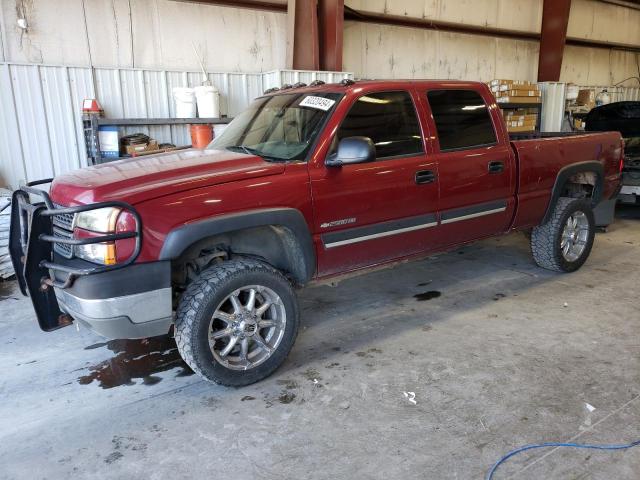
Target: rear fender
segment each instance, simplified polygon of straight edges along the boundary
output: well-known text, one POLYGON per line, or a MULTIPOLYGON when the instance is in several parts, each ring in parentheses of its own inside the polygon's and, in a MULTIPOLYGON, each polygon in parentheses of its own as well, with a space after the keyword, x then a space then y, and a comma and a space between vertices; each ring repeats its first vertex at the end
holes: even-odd
POLYGON ((570 178, 580 174, 591 174, 595 176, 595 182, 593 189, 591 200, 592 207, 598 206, 602 198, 604 183, 604 169, 601 163, 597 161, 586 161, 569 165, 564 167, 559 171, 555 181, 548 206, 541 224, 547 223, 551 216, 559 198, 561 197, 566 185, 570 178))

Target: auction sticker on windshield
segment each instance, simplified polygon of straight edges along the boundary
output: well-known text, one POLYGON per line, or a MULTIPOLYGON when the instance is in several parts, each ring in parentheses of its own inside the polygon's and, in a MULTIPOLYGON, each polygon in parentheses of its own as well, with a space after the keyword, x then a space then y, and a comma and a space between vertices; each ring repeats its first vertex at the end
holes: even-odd
POLYGON ((321 97, 313 96, 306 96, 299 104, 299 106, 312 108, 327 111, 335 104, 335 100, 330 99, 321 97))

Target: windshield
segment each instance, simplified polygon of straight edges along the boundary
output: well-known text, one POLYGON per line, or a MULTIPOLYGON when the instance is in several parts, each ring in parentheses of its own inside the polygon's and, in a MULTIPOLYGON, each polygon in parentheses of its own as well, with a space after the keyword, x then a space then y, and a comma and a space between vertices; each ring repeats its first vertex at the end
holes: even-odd
POLYGON ((291 93, 260 98, 253 102, 248 109, 239 114, 215 140, 210 144, 208 148, 229 150, 259 155, 268 160, 280 161, 293 160, 304 160, 310 148, 323 125, 324 121, 331 112, 340 97, 340 93, 317 93, 313 94, 291 93))

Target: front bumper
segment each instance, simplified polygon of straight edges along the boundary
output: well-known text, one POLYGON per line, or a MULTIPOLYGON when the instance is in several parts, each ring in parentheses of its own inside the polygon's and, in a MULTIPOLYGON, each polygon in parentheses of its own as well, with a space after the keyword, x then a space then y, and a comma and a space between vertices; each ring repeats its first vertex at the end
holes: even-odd
POLYGON ((135 294, 103 299, 85 299, 75 296, 63 289, 56 288, 55 293, 61 310, 100 335, 112 339, 125 339, 144 338, 167 334, 173 321, 171 303, 171 288, 166 288, 135 294))
POLYGON ((167 334, 173 321, 170 261, 160 261, 132 265, 123 269, 78 278, 70 288, 54 288, 55 294, 59 306, 62 311, 100 335, 113 339, 126 339, 143 338, 167 334))
POLYGON ((39 325, 46 332, 69 325, 74 321, 80 321, 99 333, 110 338, 141 338, 167 333, 172 321, 172 299, 169 262, 134 263, 140 251, 141 239, 141 219, 133 207, 123 202, 111 201, 72 207, 56 207, 47 192, 33 186, 50 182, 50 179, 29 184, 13 192, 9 244, 12 262, 21 291, 31 298, 39 325), (53 228, 53 217, 73 216, 79 213, 106 207, 116 207, 127 211, 135 217, 136 231, 106 234, 89 238, 79 238, 56 235, 53 228), (100 266, 77 258, 64 256, 64 252, 54 252, 53 244, 72 246, 121 240, 135 237, 135 249, 126 261, 113 265, 100 266), (42 202, 32 203, 30 196, 41 197, 42 202))

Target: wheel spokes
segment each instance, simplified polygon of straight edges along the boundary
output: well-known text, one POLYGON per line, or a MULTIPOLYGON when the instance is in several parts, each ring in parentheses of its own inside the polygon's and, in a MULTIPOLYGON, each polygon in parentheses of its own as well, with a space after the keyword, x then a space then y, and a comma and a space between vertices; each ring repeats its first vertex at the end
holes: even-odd
POLYGON ((252 337, 255 343, 256 343, 263 349, 270 353, 274 350, 265 342, 265 341, 257 331, 252 337))
POLYGON ((252 362, 248 361, 249 343, 249 338, 245 338, 241 340, 241 345, 240 343, 241 348, 239 357, 240 361, 247 365, 252 362))
POLYGON ((231 314, 218 310, 214 313, 213 318, 221 320, 228 324, 231 324, 234 320, 234 318, 231 314))
POLYGON ((211 334, 211 339, 215 340, 233 335, 233 329, 229 327, 222 330, 220 330, 211 334))
POLYGON ((229 299, 233 307, 235 315, 236 314, 242 313, 243 307, 238 297, 238 292, 234 292, 230 295, 229 299))
POLYGON ((265 299, 265 302, 259 307, 255 310, 255 312, 259 317, 263 315, 269 308, 272 304, 273 303, 265 299))
POLYGON ((238 337, 234 336, 231 336, 230 339, 229 343, 226 345, 224 349, 220 351, 220 356, 222 357, 226 357, 231 351, 235 346, 238 341, 238 337))
POLYGON ((254 310, 256 297, 256 289, 251 288, 253 289, 250 289, 247 302, 245 306, 245 309, 250 312, 254 310))
POLYGON ((219 304, 212 316, 209 328, 209 345, 215 359, 227 368, 234 370, 246 370, 254 368, 268 359, 277 349, 283 338, 287 324, 286 310, 282 301, 277 293, 268 287, 256 284, 252 284, 237 288, 226 296, 219 304))

